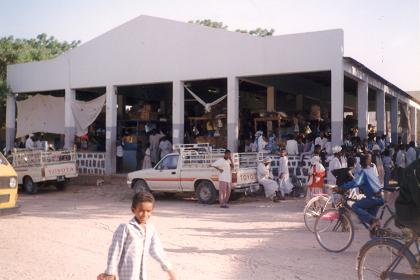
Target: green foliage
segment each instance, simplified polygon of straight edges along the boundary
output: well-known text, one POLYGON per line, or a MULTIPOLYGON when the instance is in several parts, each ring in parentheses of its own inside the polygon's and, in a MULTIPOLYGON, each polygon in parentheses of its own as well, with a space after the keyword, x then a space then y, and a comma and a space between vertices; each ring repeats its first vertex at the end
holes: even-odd
MULTIPOLYGON (((269 29, 264 28, 257 28, 253 30, 236 29, 235 32, 250 34, 250 35, 262 37, 271 36, 273 35, 275 31, 273 28, 269 29)), ((201 25, 213 28, 225 29, 226 31, 229 27, 222 22, 219 22, 213 21, 209 19, 203 19, 205 20, 201 20, 189 21, 188 23, 200 24, 201 25)))
POLYGON ((82 42, 79 41, 65 42, 61 42, 52 36, 48 37, 46 33, 43 33, 32 39, 19 39, 12 36, 0 38, 0 106, 4 106, 4 103, 9 90, 6 83, 7 65, 49 59, 53 58, 68 50, 77 46, 82 42))

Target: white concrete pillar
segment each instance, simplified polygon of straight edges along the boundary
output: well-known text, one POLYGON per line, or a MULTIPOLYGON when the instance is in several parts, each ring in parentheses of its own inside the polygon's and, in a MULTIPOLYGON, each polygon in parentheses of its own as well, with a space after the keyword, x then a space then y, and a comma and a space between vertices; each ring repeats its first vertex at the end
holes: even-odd
POLYGON ((72 110, 71 105, 76 98, 76 93, 74 89, 66 88, 65 91, 65 127, 64 144, 64 148, 68 149, 72 149, 74 144, 75 133, 76 133, 74 116, 72 110))
POLYGON ((275 88, 272 86, 268 87, 267 88, 267 112, 274 112, 275 110, 275 88))
POLYGON ((365 81, 360 81, 358 82, 357 93, 358 115, 358 126, 359 132, 358 136, 363 140, 367 137, 367 133, 368 111, 368 83, 365 81))
POLYGON ((117 100, 116 87, 109 84, 106 88, 106 144, 105 149, 106 147, 105 164, 105 174, 108 175, 114 174, 116 171, 116 157, 117 119, 117 100))
POLYGON ((227 146, 232 152, 236 152, 238 150, 239 126, 239 79, 233 76, 227 78, 227 109, 228 107, 227 114, 227 146))
POLYGON ((392 143, 398 143, 398 98, 396 97, 391 97, 391 139, 392 143))
POLYGON ((331 74, 331 128, 332 138, 331 140, 333 145, 342 145, 343 141, 343 129, 344 107, 344 74, 342 66, 342 62, 337 69, 332 69, 331 74))
POLYGON ((417 143, 417 111, 415 107, 410 107, 410 130, 410 141, 415 141, 413 142, 417 143))
POLYGON ((184 144, 184 105, 185 107, 184 99, 185 95, 184 88, 184 81, 173 81, 173 106, 172 110, 173 128, 172 137, 173 144, 184 144))
POLYGON ((376 110, 377 130, 377 134, 381 136, 386 133, 385 132, 385 95, 384 91, 378 90, 376 93, 376 110))
POLYGON ((15 94, 11 93, 7 95, 6 106, 6 151, 10 151, 13 149, 14 145, 16 130, 16 105, 15 94))

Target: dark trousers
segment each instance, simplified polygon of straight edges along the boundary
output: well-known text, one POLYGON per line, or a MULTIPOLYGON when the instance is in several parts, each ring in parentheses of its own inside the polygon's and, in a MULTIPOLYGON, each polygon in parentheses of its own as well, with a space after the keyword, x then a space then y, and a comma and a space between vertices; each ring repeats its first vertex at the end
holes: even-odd
POLYGON ((117 155, 116 160, 116 172, 118 173, 122 172, 123 164, 123 157, 118 157, 117 155))
POLYGON ((355 202, 352 206, 352 210, 356 213, 361 220, 366 223, 371 224, 372 221, 376 216, 380 206, 381 206, 385 203, 384 202, 383 198, 378 196, 379 197, 365 198, 364 198, 355 202))

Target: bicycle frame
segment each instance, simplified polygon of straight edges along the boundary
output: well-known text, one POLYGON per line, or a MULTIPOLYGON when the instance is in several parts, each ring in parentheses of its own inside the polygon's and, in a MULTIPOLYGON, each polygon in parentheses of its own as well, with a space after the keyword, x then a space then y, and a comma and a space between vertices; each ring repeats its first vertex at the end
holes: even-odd
POLYGON ((404 244, 401 248, 398 253, 398 257, 393 261, 387 269, 387 270, 382 273, 381 277, 383 276, 387 277, 384 279, 419 279, 420 275, 415 275, 396 272, 392 271, 397 268, 403 257, 403 252, 407 250, 411 252, 410 248, 414 243, 417 250, 417 253, 420 254, 420 245, 419 241, 420 237, 413 235, 412 239, 408 242, 404 244))

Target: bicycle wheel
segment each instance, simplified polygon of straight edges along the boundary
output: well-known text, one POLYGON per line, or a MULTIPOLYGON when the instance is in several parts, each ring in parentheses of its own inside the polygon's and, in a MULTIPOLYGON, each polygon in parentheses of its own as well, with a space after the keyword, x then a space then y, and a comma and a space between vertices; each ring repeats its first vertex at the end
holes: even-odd
POLYGON ((387 238, 379 238, 368 241, 360 250, 357 259, 357 266, 358 278, 359 280, 382 279, 420 279, 420 275, 416 276, 412 273, 416 262, 415 256, 401 243, 393 239, 387 238), (405 276, 413 276, 411 277, 403 277, 405 276))
POLYGON ((315 232, 316 238, 321 247, 330 252, 341 252, 347 249, 351 244, 354 238, 354 228, 350 218, 350 214, 346 211, 340 211, 340 209, 328 209, 323 212, 317 219, 315 223, 315 232))
POLYGON ((314 228, 315 222, 317 218, 325 209, 328 198, 327 198, 323 196, 316 196, 318 197, 314 197, 310 200, 309 200, 304 209, 304 220, 306 228, 311 232, 314 232, 314 228))

